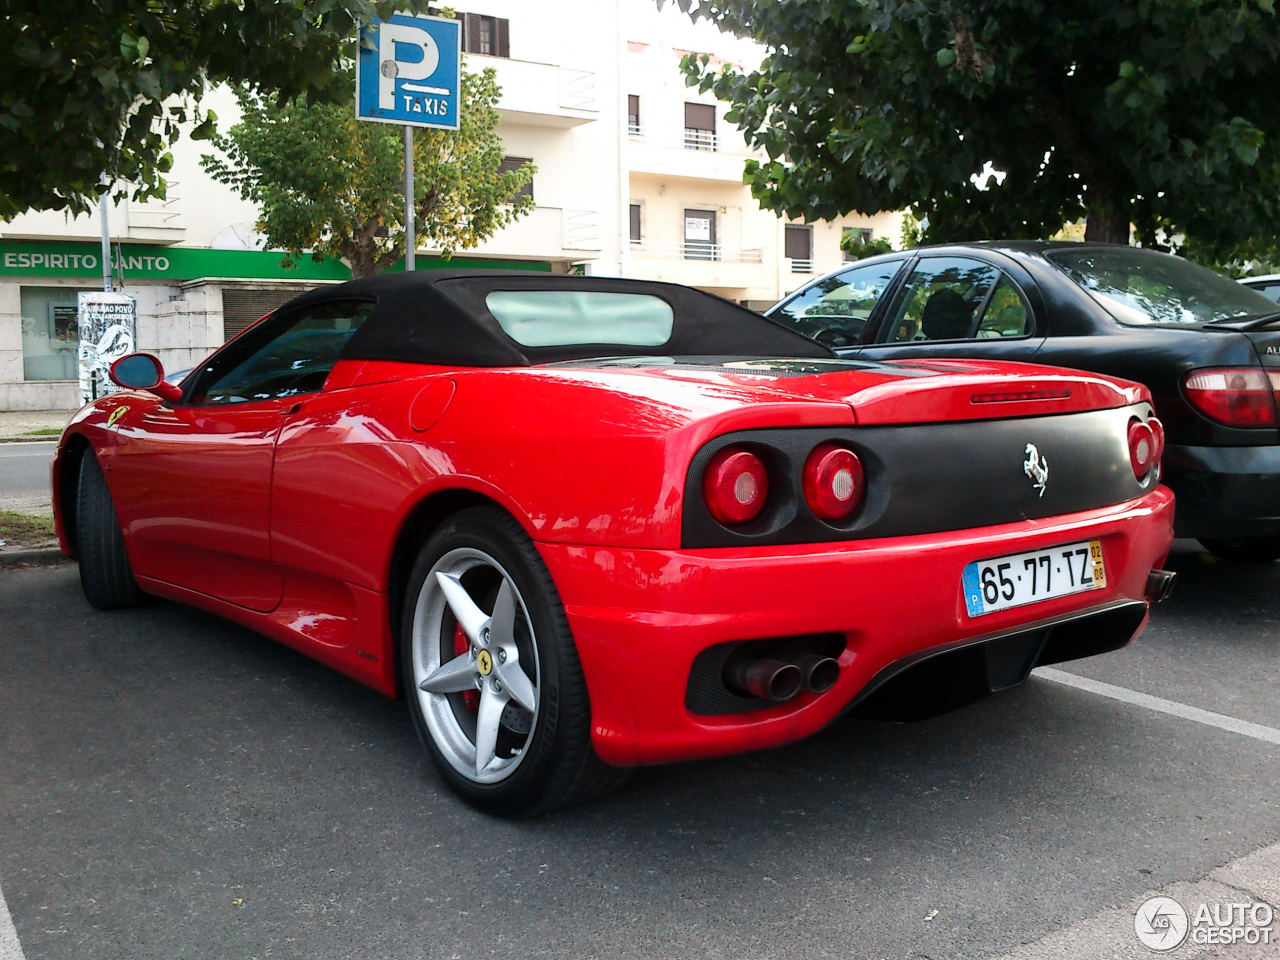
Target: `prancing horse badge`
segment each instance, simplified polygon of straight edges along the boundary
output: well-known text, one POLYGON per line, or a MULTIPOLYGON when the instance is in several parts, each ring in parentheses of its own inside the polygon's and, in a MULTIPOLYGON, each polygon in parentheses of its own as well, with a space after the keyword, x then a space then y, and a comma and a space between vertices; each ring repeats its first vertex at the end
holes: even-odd
POLYGON ((1033 487, 1039 491, 1039 496, 1044 497, 1049 471, 1047 459, 1041 456, 1035 444, 1027 443, 1025 449, 1027 457, 1023 464, 1025 474, 1033 481, 1033 487))

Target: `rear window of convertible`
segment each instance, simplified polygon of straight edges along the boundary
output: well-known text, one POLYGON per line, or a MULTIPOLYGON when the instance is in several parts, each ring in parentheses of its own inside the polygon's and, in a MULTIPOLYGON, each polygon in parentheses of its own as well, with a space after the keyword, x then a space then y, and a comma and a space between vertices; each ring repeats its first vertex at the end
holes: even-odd
POLYGON ((670 339, 673 326, 673 308, 660 297, 642 294, 563 290, 532 290, 528 291, 494 291, 487 294, 486 305, 505 333, 520 345, 531 347, 566 346, 584 344, 609 344, 631 346, 660 346, 670 339))

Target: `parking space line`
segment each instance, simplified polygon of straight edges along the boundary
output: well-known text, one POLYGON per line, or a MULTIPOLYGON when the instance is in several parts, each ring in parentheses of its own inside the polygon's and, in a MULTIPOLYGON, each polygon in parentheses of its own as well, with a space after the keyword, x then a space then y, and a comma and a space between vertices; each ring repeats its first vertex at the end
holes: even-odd
POLYGON ((1280 745, 1280 729, 1273 728, 1217 713, 1073 674, 1050 667, 1041 667, 1033 671, 1033 675, 1064 685, 1141 707, 1274 744, 1280 745))
MULTIPOLYGON (((1280 903, 1280 847, 1280 843, 1259 849, 1197 879, 1174 881, 1157 890, 1149 889, 1130 897, 1124 902, 1068 925, 1002 955, 998 960, 1095 960, 1100 957, 1116 960, 1149 960, 1160 955, 1140 944, 1134 932, 1134 917, 1138 906, 1150 896, 1159 895, 1175 898, 1194 918, 1200 904, 1210 905, 1261 902, 1274 906, 1280 903)), ((1236 943, 1235 947, 1220 947, 1193 936, 1169 954, 1181 960, 1230 960, 1235 957, 1241 960, 1276 956, 1275 923, 1267 925, 1273 932, 1267 944, 1236 943)))
POLYGON ((2 889, 0 889, 0 960, 24 960, 24 954, 4 898, 2 889))

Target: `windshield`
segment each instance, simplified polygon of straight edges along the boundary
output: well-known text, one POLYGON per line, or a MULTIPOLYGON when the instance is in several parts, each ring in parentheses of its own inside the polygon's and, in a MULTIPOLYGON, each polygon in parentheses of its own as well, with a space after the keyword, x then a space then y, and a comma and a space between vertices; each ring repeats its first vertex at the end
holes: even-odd
POLYGON ((1276 311, 1276 304, 1260 294, 1207 269, 1175 256, 1142 249, 1085 247, 1079 250, 1060 249, 1049 252, 1047 257, 1082 287, 1120 322, 1127 324, 1198 324, 1216 320, 1262 315, 1276 311))

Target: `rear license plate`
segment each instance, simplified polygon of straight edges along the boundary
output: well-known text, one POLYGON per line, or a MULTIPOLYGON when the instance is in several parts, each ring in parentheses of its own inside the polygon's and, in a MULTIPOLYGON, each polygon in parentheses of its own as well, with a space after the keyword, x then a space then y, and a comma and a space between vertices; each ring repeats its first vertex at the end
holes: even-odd
POLYGON ((1091 540, 970 563, 963 571, 963 584, 969 617, 976 617, 1002 610, 1106 587, 1106 574, 1100 540, 1091 540))

